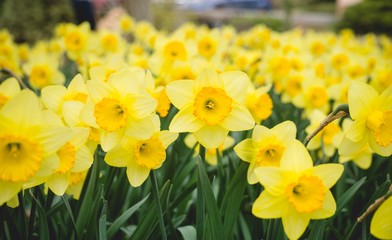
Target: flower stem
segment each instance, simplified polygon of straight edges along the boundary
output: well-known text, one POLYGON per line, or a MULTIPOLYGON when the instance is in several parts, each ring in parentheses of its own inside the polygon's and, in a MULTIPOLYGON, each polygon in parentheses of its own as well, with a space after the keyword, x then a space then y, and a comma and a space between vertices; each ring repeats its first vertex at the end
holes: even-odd
POLYGON ((306 137, 304 141, 304 145, 307 146, 307 145, 313 137, 314 137, 321 131, 330 123, 337 119, 344 117, 349 114, 348 104, 343 104, 341 105, 340 105, 331 113, 321 122, 317 129, 308 136, 306 137))
MULTIPOLYGON (((34 226, 35 216, 36 209, 37 205, 37 203, 36 201, 32 201, 31 204, 31 208, 29 220, 28 233, 28 239, 33 239, 34 226)), ((37 199, 38 190, 38 186, 34 188, 34 193, 33 193, 36 199, 37 199)))
POLYGON ((156 203, 156 205, 158 212, 158 219, 162 235, 162 239, 165 240, 167 240, 166 230, 165 227, 164 222, 161 205, 158 192, 157 182, 155 173, 152 169, 150 172, 150 178, 152 185, 152 191, 153 197, 156 203))
POLYGON ((386 194, 379 198, 375 200, 375 202, 369 206, 367 210, 359 217, 357 219, 358 222, 363 222, 368 215, 374 211, 388 198, 392 196, 392 185, 391 185, 388 192, 386 194))
MULTIPOLYGON (((204 238, 204 233, 205 213, 205 206, 204 199, 202 194, 201 183, 199 178, 198 176, 197 185, 197 192, 196 213, 196 221, 197 239, 199 240, 203 240, 204 238)), ((200 145, 199 146, 199 154, 202 160, 203 161, 198 161, 202 164, 204 164, 205 160, 205 154, 206 150, 204 146, 200 145)))

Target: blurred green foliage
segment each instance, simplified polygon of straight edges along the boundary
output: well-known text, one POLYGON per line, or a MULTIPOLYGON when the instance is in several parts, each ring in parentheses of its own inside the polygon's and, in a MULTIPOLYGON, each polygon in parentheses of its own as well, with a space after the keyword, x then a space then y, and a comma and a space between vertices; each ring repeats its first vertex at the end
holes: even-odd
POLYGON ((31 43, 39 39, 45 39, 51 37, 55 25, 61 22, 74 22, 74 17, 70 0, 33 0, 35 1, 27 0, 6 0, 0 4, 0 29, 7 28, 12 34, 16 42, 27 42, 31 43))
POLYGON ((336 26, 338 30, 346 28, 351 28, 355 33, 362 34, 370 32, 379 33, 383 33, 387 34, 392 35, 392 0, 364 0, 364 1, 352 6, 347 8, 342 19, 338 22, 336 26))

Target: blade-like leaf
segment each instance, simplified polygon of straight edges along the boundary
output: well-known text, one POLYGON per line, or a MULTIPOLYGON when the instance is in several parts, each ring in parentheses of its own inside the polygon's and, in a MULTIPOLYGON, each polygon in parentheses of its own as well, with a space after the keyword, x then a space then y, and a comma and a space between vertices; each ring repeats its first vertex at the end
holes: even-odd
POLYGON ((323 239, 324 234, 325 230, 326 222, 325 220, 317 220, 319 221, 314 221, 311 227, 310 235, 309 236, 309 240, 316 240, 323 239))
POLYGON ((149 197, 149 195, 147 195, 147 196, 137 203, 128 209, 112 223, 107 232, 108 238, 111 239, 113 238, 115 234, 126 222, 146 201, 149 197))
MULTIPOLYGON (((205 203, 206 210, 209 221, 206 222, 210 224, 209 230, 210 229, 211 239, 222 239, 224 235, 223 226, 217 203, 214 196, 210 182, 208 178, 206 170, 201 158, 199 156, 197 160, 198 172, 198 180, 200 183, 201 190, 205 203)), ((208 235, 208 232, 204 233, 208 235)))

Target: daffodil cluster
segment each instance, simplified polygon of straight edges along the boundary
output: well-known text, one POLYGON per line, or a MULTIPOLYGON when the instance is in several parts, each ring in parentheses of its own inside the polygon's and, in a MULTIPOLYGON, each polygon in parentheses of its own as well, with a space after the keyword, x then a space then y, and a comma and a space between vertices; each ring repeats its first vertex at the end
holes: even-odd
MULTIPOLYGON (((125 168, 129 184, 136 188, 144 183, 152 170, 160 168, 166 159, 167 148, 178 139, 183 139, 189 149, 207 148, 206 160, 211 166, 219 165, 223 152, 233 148, 238 157, 249 164, 246 178, 248 183, 261 185, 263 190, 252 206, 252 213, 261 219, 282 218, 285 233, 291 239, 299 239, 311 220, 332 217, 336 210, 336 202, 330 190, 342 175, 344 168, 341 163, 351 160, 362 169, 370 168, 374 154, 389 157, 392 153, 392 42, 388 37, 369 34, 357 39, 349 29, 338 33, 319 33, 297 29, 280 33, 261 25, 239 33, 230 26, 214 29, 187 23, 171 33, 160 32, 148 22, 137 22, 125 14, 115 30, 91 31, 87 23, 77 25, 66 23, 58 25, 52 39, 39 41, 32 46, 15 44, 7 30, 0 31, 0 70, 14 77, 1 79, 0 90, 0 205, 18 206, 18 192, 43 184, 56 195, 71 194, 77 199, 80 195, 85 177, 94 160, 93 152, 104 151, 104 160, 109 166, 125 168), (331 111, 341 104, 348 104, 350 119, 329 124, 305 146, 299 139, 314 132, 331 111), (306 124, 301 133, 292 119, 278 119, 275 105, 286 105, 293 109, 300 109, 300 120, 306 124), (325 163, 335 155, 336 163, 325 163), (187 137, 178 138, 182 134, 187 137)), ((372 232, 377 232, 377 227, 372 225, 372 232)))

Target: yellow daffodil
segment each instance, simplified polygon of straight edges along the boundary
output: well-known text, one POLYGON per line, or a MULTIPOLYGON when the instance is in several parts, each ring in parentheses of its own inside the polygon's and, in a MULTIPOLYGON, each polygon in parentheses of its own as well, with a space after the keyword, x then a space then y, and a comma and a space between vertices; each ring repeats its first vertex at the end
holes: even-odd
POLYGON ((392 197, 390 197, 384 201, 375 212, 370 225, 370 231, 372 235, 380 239, 392 239, 392 197))
POLYGON ((342 165, 338 164, 324 164, 313 167, 313 162, 308 152, 301 142, 296 140, 288 148, 282 157, 280 167, 260 167, 255 170, 255 174, 259 182, 264 186, 264 190, 256 200, 252 208, 252 213, 259 218, 282 218, 283 227, 285 232, 289 239, 298 239, 304 232, 311 219, 322 219, 330 217, 336 212, 336 204, 334 198, 329 189, 333 186, 340 177, 344 169, 342 165))
MULTIPOLYGON (((341 132, 339 125, 335 122, 331 122, 322 130, 314 137, 310 140, 306 148, 310 150, 322 149, 326 156, 331 157, 335 152, 336 148, 334 144, 333 145, 333 140, 336 135, 341 132)), ((308 135, 315 131, 319 126, 322 121, 327 117, 322 111, 318 110, 313 110, 310 114, 310 124, 305 130, 308 135)))
POLYGON ((23 184, 36 176, 45 176, 49 175, 57 168, 59 163, 49 158, 54 154, 71 138, 71 134, 66 127, 52 126, 44 121, 44 116, 39 104, 38 98, 35 94, 28 90, 23 90, 13 98, 6 103, 0 111, 0 183, 0 205, 12 199, 21 189, 23 184))
MULTIPOLYGON (((349 155, 339 156, 339 163, 344 163, 350 161, 351 161, 357 166, 362 169, 368 169, 371 165, 372 164, 373 152, 368 143, 366 143, 364 147, 357 152, 353 153, 349 155)), ((343 131, 341 131, 334 136, 333 139, 333 145, 337 148, 339 148, 343 138, 347 131, 352 126, 353 122, 351 119, 347 118, 342 122, 342 127, 343 131)))
POLYGON ((20 92, 20 86, 18 82, 15 78, 9 78, 0 84, 0 110, 4 104, 20 92))
POLYGON ((147 94, 145 88, 145 75, 143 70, 139 75, 139 71, 135 71, 131 69, 128 69, 118 72, 112 75, 107 83, 97 80, 91 80, 87 82, 87 88, 92 101, 88 101, 81 112, 81 120, 92 127, 101 129, 100 138, 100 143, 104 151, 108 151, 113 148, 118 144, 125 133, 133 137, 137 137, 142 138, 150 136, 152 129, 152 124, 150 117, 155 111, 157 104, 156 100, 147 94))
POLYGON ((247 177, 249 185, 257 183, 257 179, 255 173, 255 168, 263 166, 274 166, 279 167, 281 163, 281 159, 287 148, 291 144, 292 144, 296 136, 296 127, 294 123, 290 121, 285 121, 269 129, 261 125, 256 125, 252 134, 252 138, 246 139, 236 145, 234 150, 239 157, 244 161, 250 163, 248 170, 247 177))
POLYGON ((272 113, 273 103, 271 98, 268 93, 271 87, 271 85, 260 87, 256 89, 253 84, 250 84, 247 95, 246 100, 246 106, 251 113, 256 122, 259 123, 264 120, 268 118, 272 113))
POLYGON ((145 138, 135 138, 125 137, 121 143, 113 149, 108 152, 105 157, 105 162, 110 165, 116 167, 127 167, 127 171, 126 171, 129 182, 133 187, 137 187, 144 183, 148 176, 151 170, 161 167, 166 158, 166 149, 171 143, 177 139, 179 133, 173 133, 166 130, 160 132, 160 120, 156 115, 151 118, 154 124, 152 134, 145 138))
POLYGON ((368 142, 373 151, 382 156, 390 156, 392 153, 392 86, 386 89, 380 94, 372 87, 365 83, 358 81, 353 81, 350 86, 348 92, 348 100, 350 115, 354 122, 350 129, 347 132, 342 141, 339 151, 340 155, 350 155, 360 151, 368 142))
POLYGON ((180 110, 172 120, 168 130, 175 132, 189 132, 194 133, 197 140, 206 148, 216 148, 223 143, 229 131, 239 131, 251 129, 255 123, 253 118, 250 113, 243 104, 245 100, 248 83, 249 80, 246 74, 242 72, 227 72, 218 75, 214 70, 207 68, 199 74, 196 80, 179 80, 168 84, 166 90, 168 96, 173 105, 180 110))
MULTIPOLYGON (((222 145, 221 144, 218 148, 210 149, 206 149, 205 155, 205 159, 207 163, 211 165, 216 166, 218 163, 217 151, 222 157, 223 155, 223 151, 224 151, 233 146, 235 142, 234 138, 228 135, 225 139, 222 145)), ((197 144, 197 140, 193 134, 189 134, 185 137, 184 142, 187 146, 187 147, 192 148, 197 144)), ((197 156, 199 153, 199 144, 194 150, 194 156, 197 156)))

